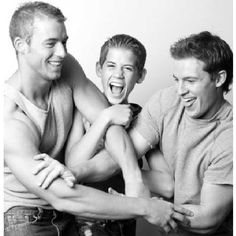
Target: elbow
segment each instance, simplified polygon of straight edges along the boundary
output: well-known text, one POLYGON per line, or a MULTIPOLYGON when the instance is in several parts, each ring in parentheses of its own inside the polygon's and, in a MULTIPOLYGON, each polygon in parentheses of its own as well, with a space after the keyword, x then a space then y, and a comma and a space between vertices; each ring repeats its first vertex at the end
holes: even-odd
POLYGON ((63 207, 64 205, 63 201, 63 197, 62 195, 57 193, 58 192, 51 192, 51 194, 46 196, 48 197, 44 199, 56 210, 60 211, 64 211, 63 207))
POLYGON ((64 207, 65 205, 62 199, 62 198, 59 197, 57 198, 51 203, 52 207, 58 211, 63 212, 64 212, 67 210, 63 208, 66 208, 64 207))
POLYGON ((163 198, 164 197, 169 200, 173 198, 174 194, 174 186, 175 185, 171 184, 167 186, 163 194, 163 198))
POLYGON ((220 217, 215 216, 217 215, 209 215, 205 220, 201 227, 198 229, 194 229, 190 230, 190 231, 200 234, 204 235, 206 234, 210 234, 210 235, 214 234, 221 225, 222 223, 222 218, 220 217))

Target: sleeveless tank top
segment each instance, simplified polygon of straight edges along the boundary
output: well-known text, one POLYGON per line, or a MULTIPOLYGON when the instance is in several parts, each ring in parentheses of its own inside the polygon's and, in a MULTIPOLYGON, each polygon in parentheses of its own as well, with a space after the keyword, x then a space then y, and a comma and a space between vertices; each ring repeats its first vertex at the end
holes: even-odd
MULTIPOLYGON (((9 84, 5 83, 4 86, 4 95, 10 99, 25 113, 35 126, 36 133, 41 141, 39 147, 39 151, 42 153, 46 153, 57 160, 62 161, 61 158, 65 158, 62 155, 62 149, 72 124, 73 112, 73 101, 71 88, 66 84, 59 80, 52 83, 47 110, 43 110, 35 105, 20 92, 9 84)), ((46 201, 29 192, 15 177, 11 171, 7 166, 4 162, 4 212, 15 206, 33 206, 47 208, 51 208, 46 201)))

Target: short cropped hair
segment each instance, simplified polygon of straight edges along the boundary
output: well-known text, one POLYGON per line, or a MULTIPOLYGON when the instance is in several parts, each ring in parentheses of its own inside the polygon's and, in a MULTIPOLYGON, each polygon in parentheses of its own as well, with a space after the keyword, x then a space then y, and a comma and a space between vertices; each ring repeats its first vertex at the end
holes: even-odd
POLYGON ((230 84, 232 84, 233 78, 233 53, 228 44, 217 35, 212 35, 209 31, 205 31, 198 34, 193 34, 186 38, 181 39, 172 45, 170 49, 171 56, 175 59, 181 59, 191 57, 193 57, 204 62, 205 66, 204 70, 212 75, 212 79, 220 70, 225 70, 227 74, 226 80, 222 87, 223 90, 226 94, 230 89, 230 84))
POLYGON ((55 19, 59 22, 64 22, 66 19, 64 15, 62 14, 61 10, 47 3, 38 1, 34 1, 36 2, 28 2, 21 5, 13 14, 10 22, 9 31, 10 37, 13 44, 15 38, 18 37, 25 39, 29 44, 33 34, 33 30, 35 17, 46 16, 55 19))
POLYGON ((146 50, 143 44, 135 38, 131 36, 124 34, 117 34, 110 38, 105 42, 101 48, 99 62, 101 66, 103 65, 106 59, 106 57, 110 48, 123 48, 128 49, 132 51, 136 57, 136 65, 139 75, 141 76, 142 74, 146 59, 146 50))

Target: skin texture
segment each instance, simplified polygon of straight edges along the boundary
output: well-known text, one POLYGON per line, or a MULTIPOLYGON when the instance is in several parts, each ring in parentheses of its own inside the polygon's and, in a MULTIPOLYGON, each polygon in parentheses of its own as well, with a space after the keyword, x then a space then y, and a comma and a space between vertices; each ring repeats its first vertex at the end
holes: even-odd
POLYGON ((174 69, 173 76, 175 80, 178 92, 182 103, 185 107, 186 114, 190 117, 196 119, 208 119, 214 115, 218 111, 221 106, 223 101, 222 92, 218 87, 224 82, 225 78, 221 78, 221 74, 217 75, 220 77, 216 80, 212 79, 209 73, 203 70, 204 66, 204 62, 201 61, 194 58, 185 58, 187 59, 175 60, 174 63, 174 69))
MULTIPOLYGON (((75 185, 74 188, 70 188, 63 180, 58 178, 51 184, 47 190, 43 189, 37 184, 42 176, 33 174, 31 170, 35 169, 39 161, 32 158, 39 154, 40 140, 36 127, 23 111, 11 100, 5 96, 4 118, 5 122, 4 151, 4 161, 18 180, 32 193, 44 199, 56 209, 78 215, 88 217, 105 219, 130 218, 142 216, 150 222, 158 225, 167 230, 171 227, 175 227, 173 220, 170 215, 184 222, 186 219, 183 214, 191 214, 182 208, 169 203, 154 198, 150 199, 121 197, 107 194, 94 189, 79 185, 75 185)), ((50 18, 42 16, 35 21, 34 29, 30 44, 18 37, 14 41, 14 45, 18 53, 18 60, 19 68, 7 82, 13 87, 19 91, 34 104, 40 108, 46 110, 48 106, 49 93, 52 81, 57 79, 61 76, 62 80, 69 85, 72 91, 76 109, 80 108, 90 122, 94 121, 98 113, 107 106, 102 96, 97 89, 85 76, 80 66, 71 56, 67 56, 66 49, 66 44, 67 36, 64 24, 50 18), (91 109, 91 103, 96 107, 91 109)), ((117 144, 122 144, 121 139, 125 144, 127 140, 127 135, 121 127, 115 127, 117 132, 115 136, 124 137, 119 139, 117 144), (117 135, 118 131, 121 132, 121 136, 117 135)), ((121 153, 125 155, 134 152, 131 150, 127 150, 121 147, 121 153)), ((111 137, 113 132, 114 128, 108 133, 111 137)), ((136 166, 131 164, 134 170, 136 166)), ((112 137, 110 143, 114 142, 112 137)))
MULTIPOLYGON (((175 61, 174 77, 176 81, 176 87, 181 100, 187 111, 186 114, 192 118, 207 119, 211 118, 219 109, 223 101, 223 92, 221 87, 225 80, 226 76, 225 71, 219 71, 214 80, 212 80, 210 75, 204 71, 204 63, 192 58, 189 58, 175 61)), ((205 183, 204 181, 201 190, 199 204, 190 204, 182 205, 193 212, 194 216, 189 219, 191 223, 187 226, 183 227, 188 231, 205 234, 206 233, 213 233, 221 224, 232 208, 233 197, 231 185, 205 183)), ((111 169, 115 169, 118 168, 116 164, 110 160, 108 155, 104 154, 99 157, 99 162, 96 157, 91 160, 90 165, 85 165, 80 169, 82 178, 86 178, 93 173, 93 178, 102 178, 102 173, 111 173, 111 169), (108 165, 99 165, 100 162, 106 163, 108 165)), ((141 156, 151 148, 147 142, 135 129, 131 129, 129 133, 137 154, 141 156)), ((232 150, 232 144, 230 140, 227 144, 227 150, 232 150)), ((221 143, 221 136, 217 137, 217 142, 221 143)))
MULTIPOLYGON (((75 112, 73 125, 70 133, 66 147, 66 164, 69 168, 73 168, 74 174, 78 177, 78 181, 82 180, 84 182, 93 182, 91 178, 93 178, 92 173, 83 177, 79 174, 83 171, 80 170, 82 165, 89 165, 90 160, 104 154, 107 150, 102 150, 101 153, 96 153, 101 140, 104 136, 108 127, 113 124, 119 125, 128 126, 132 118, 132 112, 128 105, 123 105, 128 102, 128 96, 132 91, 136 83, 141 83, 144 79, 146 72, 144 68, 141 77, 136 68, 136 57, 131 50, 124 48, 115 47, 117 48, 110 48, 103 66, 97 63, 96 70, 98 76, 101 80, 104 92, 108 99, 114 105, 102 111, 91 127, 86 132, 85 130, 81 112, 75 112), (121 93, 112 93, 111 86, 123 87, 121 93)), ((173 195, 173 182, 172 178, 168 172, 168 168, 162 156, 155 150, 147 152, 147 159, 150 169, 147 171, 143 170, 142 175, 145 181, 146 185, 148 185, 152 192, 166 198, 171 198, 173 195)), ((46 162, 42 162, 34 172, 44 171, 45 173, 41 184, 47 187, 55 179, 59 176, 62 176, 60 169, 56 170, 55 161, 51 160, 51 165, 46 162)), ((93 179, 98 182, 98 176, 93 179)), ((110 171, 107 171, 107 176, 109 176, 110 171)), ((102 162, 102 165, 106 165, 106 162, 102 162)))

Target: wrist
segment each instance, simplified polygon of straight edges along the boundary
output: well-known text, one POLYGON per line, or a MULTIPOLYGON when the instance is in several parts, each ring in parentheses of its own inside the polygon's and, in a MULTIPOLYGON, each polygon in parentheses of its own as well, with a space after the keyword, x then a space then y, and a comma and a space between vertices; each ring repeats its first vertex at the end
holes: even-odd
POLYGON ((137 171, 133 172, 125 173, 123 171, 123 175, 125 183, 129 184, 134 183, 142 183, 144 182, 142 176, 140 172, 136 172, 137 171))
POLYGON ((101 113, 99 117, 101 122, 105 125, 106 129, 107 128, 111 125, 112 125, 112 120, 109 110, 109 108, 105 108, 107 109, 104 109, 101 113))
POLYGON ((149 211, 151 210, 149 210, 151 206, 150 205, 150 199, 148 198, 139 198, 141 197, 137 198, 139 202, 137 205, 138 205, 138 208, 136 213, 138 217, 142 217, 145 218, 149 215, 149 211))

